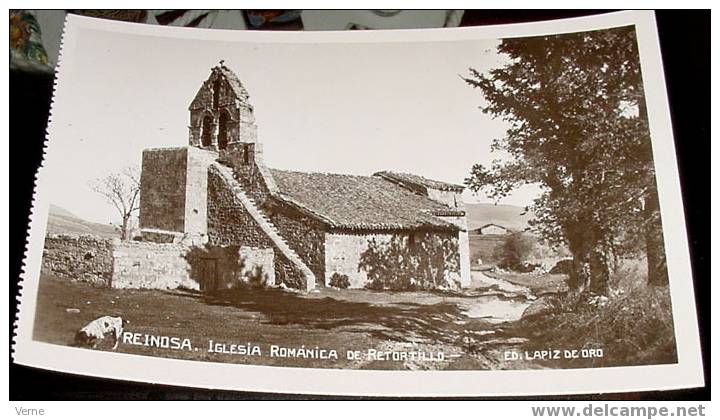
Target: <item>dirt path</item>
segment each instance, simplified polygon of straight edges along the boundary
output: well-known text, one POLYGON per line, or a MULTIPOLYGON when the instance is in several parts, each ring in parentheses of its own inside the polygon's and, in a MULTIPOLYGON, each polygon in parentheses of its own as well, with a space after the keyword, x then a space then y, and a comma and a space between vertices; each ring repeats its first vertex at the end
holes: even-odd
MULTIPOLYGON (((466 370, 539 369, 543 367, 531 361, 515 360, 506 357, 506 352, 522 353, 522 346, 528 342, 528 338, 507 335, 506 330, 517 330, 513 326, 521 317, 523 312, 535 298, 532 290, 527 287, 474 272, 472 286, 458 294, 436 294, 425 292, 371 292, 363 290, 347 290, 325 289, 307 298, 324 299, 329 298, 350 302, 372 302, 373 306, 389 308, 408 308, 417 319, 408 314, 403 327, 390 327, 377 323, 370 323, 363 326, 364 330, 385 339, 377 350, 398 353, 418 352, 435 354, 442 352, 445 360, 409 360, 401 362, 404 368, 414 370, 437 369, 466 370), (423 314, 423 308, 443 308, 447 311, 423 314), (416 325, 409 327, 414 321, 416 325)), ((368 360, 355 362, 352 368, 375 369, 396 369, 398 363, 392 363, 368 360)), ((357 332, 357 324, 350 329, 357 332)))

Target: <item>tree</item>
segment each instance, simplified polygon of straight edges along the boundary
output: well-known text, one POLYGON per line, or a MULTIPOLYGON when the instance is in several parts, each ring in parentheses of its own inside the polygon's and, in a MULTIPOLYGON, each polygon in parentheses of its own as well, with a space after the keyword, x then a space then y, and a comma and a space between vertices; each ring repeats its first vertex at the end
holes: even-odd
POLYGON ((133 214, 139 210, 140 179, 138 169, 134 167, 129 167, 121 172, 112 173, 103 178, 98 179, 91 184, 92 189, 106 198, 107 202, 113 205, 120 215, 121 221, 120 229, 121 235, 121 239, 125 240, 129 239, 130 233, 130 221, 133 214))
POLYGON ((495 249, 496 253, 499 258, 501 267, 514 269, 521 266, 522 263, 525 262, 532 252, 535 246, 535 240, 522 232, 516 231, 507 235, 501 244, 495 249))
POLYGON ((487 103, 480 108, 483 112, 509 122, 505 137, 493 140, 492 150, 505 152, 510 158, 494 161, 490 167, 475 165, 465 183, 474 191, 482 190, 495 199, 500 200, 520 185, 535 184, 541 187, 542 193, 531 206, 535 215, 531 227, 551 242, 566 243, 573 256, 573 269, 568 283, 577 291, 606 292, 617 254, 637 250, 643 242, 648 260, 649 281, 657 285, 667 282, 652 155, 636 40, 633 27, 599 31, 529 38, 503 39, 497 49, 509 59, 508 63, 484 74, 471 68, 464 80, 473 87, 480 89, 487 103))

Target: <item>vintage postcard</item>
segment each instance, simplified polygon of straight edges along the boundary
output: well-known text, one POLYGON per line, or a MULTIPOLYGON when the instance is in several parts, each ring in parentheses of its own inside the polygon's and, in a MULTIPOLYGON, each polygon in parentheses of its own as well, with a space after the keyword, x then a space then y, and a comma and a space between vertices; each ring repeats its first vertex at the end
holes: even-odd
POLYGON ((684 388, 703 385, 702 367, 683 210, 655 22, 653 12, 624 12, 551 22, 456 29, 309 33, 225 31, 157 27, 69 16, 66 24, 43 165, 38 174, 13 355, 17 363, 53 370, 109 378, 201 387, 274 392, 359 395, 454 396, 588 393, 684 388))

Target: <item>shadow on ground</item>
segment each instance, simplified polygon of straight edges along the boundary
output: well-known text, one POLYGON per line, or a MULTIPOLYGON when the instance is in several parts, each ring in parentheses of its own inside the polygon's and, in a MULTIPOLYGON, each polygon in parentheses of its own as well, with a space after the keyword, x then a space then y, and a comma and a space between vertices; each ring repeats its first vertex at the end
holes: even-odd
POLYGON ((378 305, 365 302, 350 302, 329 297, 319 298, 310 298, 295 294, 277 290, 241 290, 226 290, 212 294, 189 294, 182 292, 167 292, 192 297, 208 305, 232 307, 248 311, 261 313, 265 319, 264 323, 279 325, 296 325, 307 328, 328 330, 337 329, 353 332, 366 332, 379 339, 423 343, 432 343, 443 342, 456 345, 463 332, 467 318, 456 304, 446 302, 429 305, 406 302, 378 305))

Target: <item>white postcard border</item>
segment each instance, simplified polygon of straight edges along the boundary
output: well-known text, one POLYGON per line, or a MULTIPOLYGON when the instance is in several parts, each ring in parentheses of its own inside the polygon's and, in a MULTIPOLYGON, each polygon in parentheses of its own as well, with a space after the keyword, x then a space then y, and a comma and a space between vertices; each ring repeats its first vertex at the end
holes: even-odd
MULTIPOLYGON (((600 29, 628 25, 636 25, 655 162, 665 241, 679 363, 670 365, 558 370, 477 371, 442 371, 420 372, 293 368, 190 361, 80 349, 38 342, 32 339, 36 300, 49 203, 45 201, 44 169, 39 170, 31 217, 28 247, 26 255, 13 354, 15 361, 20 364, 64 372, 124 380, 218 389, 307 394, 401 396, 484 396, 574 394, 672 389, 698 387, 704 383, 692 279, 681 194, 665 83, 654 15, 652 11, 631 11, 547 22, 452 29, 349 32, 265 32, 186 29, 120 23, 68 16, 54 97, 63 98, 63 75, 72 71, 72 63, 63 61, 61 57, 74 47, 78 33, 84 29, 162 36, 255 42, 288 42, 311 43, 346 42, 414 42, 533 36, 600 29)), ((53 149, 48 141, 47 154, 60 159, 63 151, 53 149)), ((52 115, 47 132, 53 133, 52 115)))

